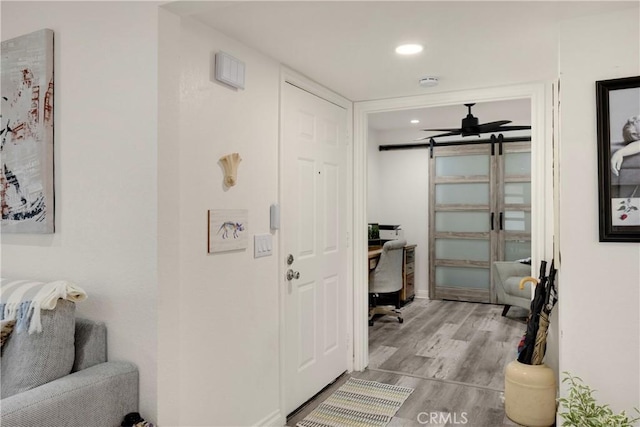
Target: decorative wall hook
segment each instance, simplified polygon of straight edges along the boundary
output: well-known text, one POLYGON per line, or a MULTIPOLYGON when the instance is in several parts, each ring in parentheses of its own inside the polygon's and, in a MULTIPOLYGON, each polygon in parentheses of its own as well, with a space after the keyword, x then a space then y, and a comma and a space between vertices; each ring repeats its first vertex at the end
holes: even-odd
POLYGON ((235 185, 237 181, 237 169, 240 162, 242 160, 239 153, 234 153, 226 155, 220 158, 220 162, 222 165, 224 172, 224 182, 229 188, 235 185))

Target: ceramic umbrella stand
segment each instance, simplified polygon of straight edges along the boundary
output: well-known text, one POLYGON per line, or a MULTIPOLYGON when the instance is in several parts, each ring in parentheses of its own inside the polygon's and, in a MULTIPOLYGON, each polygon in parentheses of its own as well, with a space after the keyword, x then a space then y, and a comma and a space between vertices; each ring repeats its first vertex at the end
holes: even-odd
POLYGON ((527 321, 527 330, 518 348, 518 359, 508 365, 505 372, 505 411, 508 418, 519 424, 531 427, 537 427, 550 426, 554 424, 556 415, 556 384, 555 375, 552 369, 542 363, 545 354, 547 333, 550 313, 557 300, 557 293, 554 285, 556 270, 552 261, 549 276, 546 275, 546 262, 542 260, 539 281, 532 277, 526 277, 521 280, 520 289, 527 282, 533 282, 536 286, 529 317, 527 321))
POLYGON ((532 427, 547 427, 554 424, 556 415, 556 386, 555 375, 552 369, 545 365, 526 365, 515 360, 508 365, 505 372, 505 411, 508 418, 521 425, 532 427))

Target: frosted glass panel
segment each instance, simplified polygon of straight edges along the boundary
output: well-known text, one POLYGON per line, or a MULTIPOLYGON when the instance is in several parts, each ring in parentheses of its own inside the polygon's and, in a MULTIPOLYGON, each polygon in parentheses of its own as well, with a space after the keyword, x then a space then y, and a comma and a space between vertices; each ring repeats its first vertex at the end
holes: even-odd
POLYGON ((527 258, 531 256, 531 245, 529 241, 506 241, 505 244, 504 256, 506 261, 513 261, 522 259, 527 258))
POLYGON ((435 223, 436 231, 449 232, 488 232, 490 229, 490 216, 488 212, 436 212, 435 223))
POLYGON ((436 167, 436 176, 463 176, 476 175, 489 176, 490 158, 488 155, 469 155, 467 156, 436 157, 435 163, 436 167))
POLYGON ((505 176, 522 175, 531 175, 531 153, 507 153, 504 155, 505 165, 505 176))
POLYGON ((489 281, 490 273, 489 269, 481 268, 446 267, 438 266, 435 271, 436 281, 436 287, 460 287, 476 289, 489 289, 489 281))
POLYGON ((524 204, 531 205, 531 183, 505 183, 504 188, 504 204, 524 204))
POLYGON ((436 184, 436 204, 489 204, 489 187, 488 183, 474 183, 472 184, 436 184))
POLYGON ((436 259, 464 260, 479 261, 490 261, 490 244, 489 240, 446 239, 436 239, 435 246, 436 254, 435 252, 436 259))
POLYGON ((503 229, 507 231, 524 232, 531 232, 531 213, 524 211, 507 211, 504 213, 503 224, 503 229))

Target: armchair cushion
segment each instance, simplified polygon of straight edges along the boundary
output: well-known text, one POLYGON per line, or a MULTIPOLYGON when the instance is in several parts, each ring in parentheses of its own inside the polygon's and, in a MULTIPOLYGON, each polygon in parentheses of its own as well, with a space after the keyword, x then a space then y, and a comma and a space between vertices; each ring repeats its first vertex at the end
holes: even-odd
POLYGON ((127 362, 106 362, 91 367, 2 400, 2 427, 34 427, 53 426, 76 427, 111 427, 120 425, 124 415, 138 410, 138 372, 136 366, 127 362))
POLYGON ((531 275, 531 266, 529 265, 514 261, 498 261, 493 263, 494 274, 493 285, 498 304, 513 305, 529 309, 531 301, 531 284, 527 283, 522 291, 519 287, 521 279, 531 275))
POLYGON ((76 318, 75 343, 75 358, 72 372, 76 372, 107 361, 106 336, 106 325, 102 322, 96 322, 81 318, 76 318))
POLYGON ((54 310, 42 310, 41 316, 42 332, 29 334, 26 329, 16 329, 3 347, 0 368, 2 381, 1 394, 2 399, 25 391, 57 379, 70 373, 74 362, 75 303, 61 299, 54 310))
POLYGON ((525 298, 530 297, 531 293, 531 283, 527 282, 521 291, 520 287, 519 287, 521 279, 526 276, 520 277, 510 277, 506 279, 503 283, 504 290, 507 294, 521 297, 525 298))

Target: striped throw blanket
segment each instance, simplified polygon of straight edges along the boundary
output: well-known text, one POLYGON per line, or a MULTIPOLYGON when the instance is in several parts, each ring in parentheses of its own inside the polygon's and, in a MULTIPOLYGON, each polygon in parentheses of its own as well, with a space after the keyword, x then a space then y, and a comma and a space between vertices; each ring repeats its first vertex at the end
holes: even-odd
POLYGON ((85 291, 78 286, 70 282, 61 280, 47 283, 28 280, 0 279, 0 320, 16 320, 16 333, 27 329, 29 334, 42 331, 41 316, 41 310, 53 310, 56 306, 58 299, 64 299, 74 302, 82 301, 87 298, 85 291))

